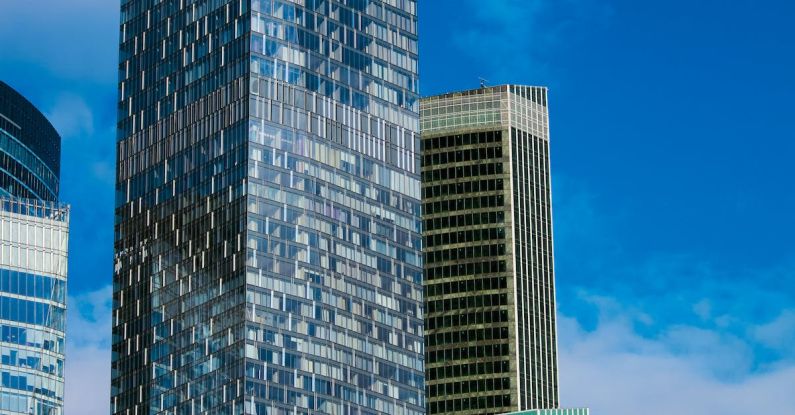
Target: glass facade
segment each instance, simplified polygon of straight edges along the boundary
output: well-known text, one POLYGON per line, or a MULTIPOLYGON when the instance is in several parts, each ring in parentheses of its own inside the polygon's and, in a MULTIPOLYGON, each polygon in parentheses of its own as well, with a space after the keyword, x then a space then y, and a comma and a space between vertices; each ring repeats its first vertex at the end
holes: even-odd
POLYGON ((0 413, 61 415, 64 393, 64 345, 68 225, 68 207, 56 203, 14 198, 0 197, 0 318, 0 413))
POLYGON ((0 81, 0 414, 27 414, 62 415, 64 394, 64 347, 66 300, 67 253, 69 207, 57 202, 60 147, 60 138, 48 121, 31 103, 4 83, 0 81))
POLYGON ((60 137, 46 118, 25 98, 5 83, 0 80, 0 196, 8 196, 51 201, 57 201, 59 187, 60 151, 60 137))
POLYGON ((545 87, 499 86, 426 98, 421 101, 423 234, 426 303, 426 371, 429 414, 456 413, 468 414, 500 413, 533 408, 555 408, 558 404, 554 279, 553 275, 548 118, 545 87))
POLYGON ((272 0, 168 0, 162 1, 122 0, 113 331, 112 412, 122 414, 424 414, 423 327, 417 76, 416 2, 412 0, 272 0))

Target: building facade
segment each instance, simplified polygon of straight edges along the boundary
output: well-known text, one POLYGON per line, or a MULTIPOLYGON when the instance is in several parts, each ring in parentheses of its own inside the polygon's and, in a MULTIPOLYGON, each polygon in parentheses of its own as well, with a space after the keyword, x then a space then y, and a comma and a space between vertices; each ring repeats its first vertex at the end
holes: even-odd
POLYGON ((421 103, 423 222, 423 244, 425 276, 426 368, 428 414, 468 414, 499 413, 540 408, 554 408, 558 406, 557 358, 550 185, 547 92, 545 88, 506 85, 424 98, 421 103))
POLYGON ((57 201, 59 192, 60 156, 61 139, 55 129, 33 104, 4 82, 0 81, 0 196, 14 197, 48 201, 57 201))
POLYGON ((419 414, 425 411, 424 383, 417 73, 417 21, 415 0, 163 0, 122 0, 117 158, 112 387, 113 414, 419 414))
POLYGON ((46 118, 27 100, 5 83, 0 82, 0 414, 19 414, 61 415, 63 410, 64 388, 64 350, 69 207, 58 202, 60 156, 60 138, 46 118))

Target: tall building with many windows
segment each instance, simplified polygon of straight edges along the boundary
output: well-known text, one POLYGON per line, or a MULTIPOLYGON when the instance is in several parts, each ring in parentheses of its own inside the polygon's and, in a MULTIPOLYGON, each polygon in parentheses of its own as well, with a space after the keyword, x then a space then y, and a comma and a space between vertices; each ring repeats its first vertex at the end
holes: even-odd
POLYGON ((25 98, 5 83, 0 82, 0 414, 17 414, 62 415, 64 394, 64 350, 69 208, 58 201, 60 155, 60 137, 44 116, 25 98))
POLYGON ((425 406, 424 384, 417 71, 416 0, 121 0, 112 373, 112 412, 118 414, 422 414, 425 406))
POLYGON ((549 132, 546 88, 505 85, 424 98, 421 102, 423 225, 426 308, 426 371, 428 408, 430 414, 483 414, 558 407, 557 357, 549 157, 549 132))

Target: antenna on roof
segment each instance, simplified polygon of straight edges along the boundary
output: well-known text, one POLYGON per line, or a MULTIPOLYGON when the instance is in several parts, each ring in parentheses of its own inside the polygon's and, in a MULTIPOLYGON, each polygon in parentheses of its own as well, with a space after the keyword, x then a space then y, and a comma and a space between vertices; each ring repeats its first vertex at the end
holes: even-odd
POLYGON ((489 81, 481 77, 479 77, 480 84, 480 88, 486 88, 486 83, 489 81))

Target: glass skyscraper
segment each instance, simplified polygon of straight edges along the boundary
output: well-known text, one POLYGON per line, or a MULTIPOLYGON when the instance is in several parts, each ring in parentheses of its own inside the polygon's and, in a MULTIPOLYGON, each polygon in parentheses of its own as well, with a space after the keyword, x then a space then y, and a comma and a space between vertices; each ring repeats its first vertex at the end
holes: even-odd
POLYGON ((112 387, 113 414, 421 414, 425 411, 420 213, 416 1, 412 0, 121 0, 115 246, 112 387))
POLYGON ((53 202, 57 201, 59 192, 60 157, 61 138, 52 125, 28 100, 4 82, 0 81, 0 196, 13 197, 53 202))
POLYGON ((421 103, 422 169, 426 307, 426 363, 428 408, 430 414, 490 414, 558 406, 558 377, 549 156, 549 132, 546 88, 505 85, 424 98, 421 103))
POLYGON ((67 254, 69 207, 58 202, 60 155, 60 137, 43 115, 26 99, 6 84, 0 81, 0 414, 62 415, 64 394, 64 340, 66 301, 67 254))

